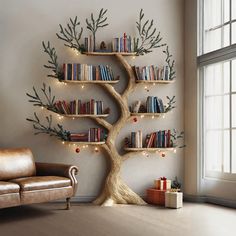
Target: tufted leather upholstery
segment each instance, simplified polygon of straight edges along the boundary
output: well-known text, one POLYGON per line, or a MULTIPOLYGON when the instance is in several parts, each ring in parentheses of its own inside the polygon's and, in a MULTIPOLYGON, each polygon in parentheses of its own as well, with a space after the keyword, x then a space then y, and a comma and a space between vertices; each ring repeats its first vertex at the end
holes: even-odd
POLYGON ((35 163, 34 162, 32 153, 29 149, 25 148, 19 148, 17 149, 0 149, 0 180, 7 180, 15 178, 24 177, 34 176, 36 173, 35 163))
POLYGON ((26 148, 20 148, 18 149, 0 149, 0 208, 15 206, 23 204, 27 204, 43 202, 54 200, 62 198, 67 198, 67 209, 69 205, 68 199, 75 195, 77 187, 77 180, 75 176, 79 169, 75 166, 61 164, 43 163, 35 163, 33 157, 32 152, 26 148))

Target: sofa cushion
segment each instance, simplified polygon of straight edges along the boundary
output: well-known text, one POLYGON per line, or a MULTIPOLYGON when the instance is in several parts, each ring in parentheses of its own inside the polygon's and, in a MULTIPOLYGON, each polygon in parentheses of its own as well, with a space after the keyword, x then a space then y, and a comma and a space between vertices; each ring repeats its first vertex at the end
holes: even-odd
POLYGON ((55 188, 66 187, 71 186, 71 181, 69 178, 56 176, 36 176, 32 177, 28 177, 15 179, 9 180, 12 182, 19 184, 20 186, 21 191, 29 191, 38 190, 55 188))
POLYGON ((19 193, 20 187, 19 185, 14 183, 8 182, 0 181, 0 195, 4 194, 15 193, 19 193))
POLYGON ((0 149, 0 180, 6 180, 24 177, 33 176, 35 175, 36 171, 35 164, 32 153, 29 149, 25 148, 20 148, 16 149, 0 149))

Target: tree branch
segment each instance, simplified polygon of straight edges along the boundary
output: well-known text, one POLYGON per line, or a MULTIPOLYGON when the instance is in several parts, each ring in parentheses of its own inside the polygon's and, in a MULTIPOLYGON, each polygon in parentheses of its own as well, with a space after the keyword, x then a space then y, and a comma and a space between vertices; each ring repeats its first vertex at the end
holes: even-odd
POLYGON ((102 118, 98 117, 92 117, 90 118, 96 121, 96 122, 104 127, 109 131, 112 127, 112 126, 109 122, 102 118))
POLYGON ((134 152, 129 152, 125 153, 125 154, 121 156, 121 158, 123 162, 136 155, 138 153, 134 152))
POLYGON ((128 75, 128 84, 126 88, 123 92, 121 96, 123 96, 121 97, 127 99, 128 96, 130 92, 132 92, 136 84, 135 83, 135 75, 131 66, 124 58, 122 55, 118 54, 116 54, 116 57, 118 60, 124 67, 128 75))

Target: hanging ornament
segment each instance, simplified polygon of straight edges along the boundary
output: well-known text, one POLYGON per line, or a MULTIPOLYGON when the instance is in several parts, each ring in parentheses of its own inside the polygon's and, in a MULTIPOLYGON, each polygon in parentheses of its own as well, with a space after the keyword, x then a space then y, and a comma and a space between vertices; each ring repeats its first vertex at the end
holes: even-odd
POLYGON ((80 152, 80 148, 78 146, 75 150, 76 153, 79 153, 80 152))
POLYGON ((135 123, 138 121, 137 117, 134 117, 133 120, 134 124, 135 123))
POLYGON ((162 152, 161 154, 162 155, 160 156, 164 158, 166 154, 164 153, 166 152, 162 152))

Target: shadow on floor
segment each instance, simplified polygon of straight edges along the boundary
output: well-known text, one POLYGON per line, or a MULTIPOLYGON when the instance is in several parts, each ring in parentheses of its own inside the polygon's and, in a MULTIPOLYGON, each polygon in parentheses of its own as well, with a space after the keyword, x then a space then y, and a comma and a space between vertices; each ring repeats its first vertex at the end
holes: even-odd
POLYGON ((26 219, 39 218, 54 214, 56 213, 51 210, 44 208, 39 208, 35 206, 17 206, 19 207, 15 207, 0 209, 0 225, 3 224, 7 223, 9 224, 10 222, 26 220, 26 219))

